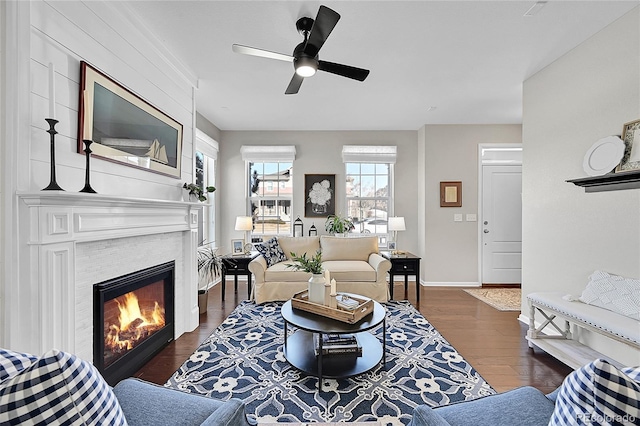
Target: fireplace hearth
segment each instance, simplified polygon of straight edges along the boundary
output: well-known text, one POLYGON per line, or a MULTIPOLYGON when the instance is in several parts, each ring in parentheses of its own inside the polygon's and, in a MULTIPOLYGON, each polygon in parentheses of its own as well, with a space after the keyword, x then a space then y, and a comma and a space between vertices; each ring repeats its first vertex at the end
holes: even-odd
POLYGON ((121 380, 132 375, 152 357, 174 339, 174 310, 175 262, 169 262, 94 285, 94 364, 110 385, 114 385, 121 380))

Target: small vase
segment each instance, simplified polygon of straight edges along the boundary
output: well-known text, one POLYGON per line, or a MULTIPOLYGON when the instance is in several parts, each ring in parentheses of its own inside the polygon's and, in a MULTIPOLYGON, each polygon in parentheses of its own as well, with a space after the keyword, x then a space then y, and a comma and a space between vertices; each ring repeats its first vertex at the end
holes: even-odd
POLYGON ((321 305, 325 305, 325 300, 324 296, 325 292, 325 281, 324 274, 313 274, 308 283, 308 300, 313 303, 316 303, 321 305))

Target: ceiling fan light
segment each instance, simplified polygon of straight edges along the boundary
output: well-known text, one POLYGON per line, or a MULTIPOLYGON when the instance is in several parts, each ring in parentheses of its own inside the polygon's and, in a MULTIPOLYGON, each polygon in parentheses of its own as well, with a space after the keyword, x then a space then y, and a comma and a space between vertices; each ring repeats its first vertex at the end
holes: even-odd
POLYGON ((311 58, 306 57, 302 57, 295 61, 295 69, 297 74, 302 77, 311 77, 316 73, 317 69, 317 61, 311 58))

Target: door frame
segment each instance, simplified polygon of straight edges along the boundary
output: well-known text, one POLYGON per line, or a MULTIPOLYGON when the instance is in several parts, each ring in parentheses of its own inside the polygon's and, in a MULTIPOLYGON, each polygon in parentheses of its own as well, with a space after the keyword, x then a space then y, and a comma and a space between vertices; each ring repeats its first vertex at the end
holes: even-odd
POLYGON ((522 143, 480 143, 478 146, 478 179, 477 232, 478 272, 478 286, 482 287, 483 283, 482 279, 483 275, 483 260, 482 237, 483 224, 484 220, 483 215, 483 204, 484 200, 483 185, 483 165, 522 165, 522 161, 523 147, 522 143))

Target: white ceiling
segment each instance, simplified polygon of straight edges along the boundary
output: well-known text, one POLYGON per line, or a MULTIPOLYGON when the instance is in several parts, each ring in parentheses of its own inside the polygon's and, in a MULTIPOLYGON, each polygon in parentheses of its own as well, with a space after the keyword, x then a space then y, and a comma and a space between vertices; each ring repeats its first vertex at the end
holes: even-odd
POLYGON ((417 130, 425 124, 475 124, 522 123, 522 82, 637 5, 640 1, 549 1, 533 16, 523 16, 536 1, 352 1, 131 1, 130 7, 157 37, 198 78, 197 111, 222 130, 417 130), (236 43, 287 54, 302 40, 295 27, 296 20, 303 16, 315 17, 321 3, 341 14, 341 19, 320 52, 321 59, 372 70, 367 80, 360 82, 322 72, 306 79, 297 95, 283 94, 293 74, 292 63, 232 53, 231 44, 236 43))

